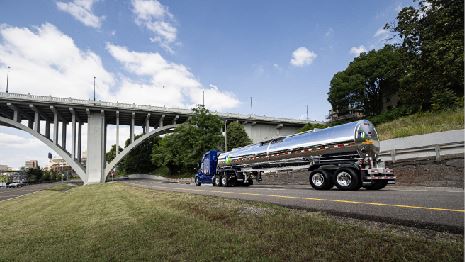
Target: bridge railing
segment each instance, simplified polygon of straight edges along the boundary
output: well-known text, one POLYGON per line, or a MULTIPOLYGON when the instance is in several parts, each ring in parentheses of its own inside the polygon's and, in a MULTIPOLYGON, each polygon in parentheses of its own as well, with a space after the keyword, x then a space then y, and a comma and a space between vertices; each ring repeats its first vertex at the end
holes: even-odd
POLYGON ((127 103, 101 101, 99 100, 97 101, 80 99, 70 98, 62 98, 50 96, 41 96, 28 94, 10 93, 0 92, 0 97, 7 98, 30 100, 33 100, 39 102, 47 102, 66 103, 79 104, 87 106, 100 106, 118 108, 133 109, 131 110, 138 109, 148 111, 157 111, 176 112, 184 114, 192 114, 192 111, 188 109, 176 108, 171 108, 147 105, 139 105, 127 103))

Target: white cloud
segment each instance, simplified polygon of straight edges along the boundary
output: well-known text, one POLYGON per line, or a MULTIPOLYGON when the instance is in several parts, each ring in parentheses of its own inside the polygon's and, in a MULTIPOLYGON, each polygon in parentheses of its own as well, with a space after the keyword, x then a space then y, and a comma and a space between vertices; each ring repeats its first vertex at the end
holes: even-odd
POLYGON ((6 26, 0 27, 0 74, 5 76, 7 65, 11 67, 9 74, 9 82, 10 92, 27 93, 38 95, 48 95, 88 99, 91 95, 93 87, 93 76, 97 77, 97 95, 103 97, 108 94, 110 86, 114 84, 114 76, 103 67, 100 57, 92 51, 79 49, 75 44, 72 38, 64 34, 51 24, 45 24, 34 29, 22 28, 6 26))
POLYGON ((143 26, 153 33, 153 36, 149 39, 153 42, 159 43, 161 47, 170 52, 173 52, 171 45, 176 42, 177 34, 177 28, 173 25, 174 17, 169 11, 167 7, 163 6, 159 1, 155 0, 132 0, 133 13, 136 15, 135 21, 137 25, 143 26))
POLYGON ((29 149, 34 148, 40 145, 41 143, 40 141, 32 137, 26 138, 27 137, 23 137, 13 134, 1 134, 0 139, 0 148, 4 148, 5 149, 10 148, 29 149))
POLYGON ((156 104, 169 106, 184 107, 189 107, 202 103, 202 91, 205 91, 205 103, 208 108, 220 110, 236 107, 239 102, 234 95, 220 90, 216 86, 204 87, 195 77, 188 68, 181 64, 177 64, 168 62, 158 53, 129 51, 127 48, 111 44, 107 44, 107 50, 117 61, 121 63, 126 71, 138 77, 132 78, 124 77, 122 81, 121 87, 114 95, 114 99, 130 103, 135 102, 145 104, 156 104), (137 79, 148 79, 142 81, 137 79))
POLYGON ((273 68, 274 68, 279 71, 283 70, 282 69, 280 65, 276 63, 273 64, 273 68))
POLYGON ((105 17, 99 17, 94 14, 92 10, 92 7, 96 0, 75 0, 71 2, 57 2, 57 8, 62 11, 66 12, 73 16, 73 17, 87 26, 95 28, 100 28, 102 21, 105 17))
MULTIPOLYGON (((5 76, 9 65, 9 89, 11 93, 30 93, 36 95, 47 95, 88 99, 92 96, 93 88, 93 76, 97 76, 97 99, 107 101, 166 106, 192 107, 196 104, 202 103, 202 90, 205 90, 205 104, 209 109, 222 110, 235 107, 240 103, 233 94, 223 91, 213 84, 205 88, 188 68, 181 64, 171 63, 167 61, 158 53, 131 52, 124 47, 108 44, 107 49, 114 58, 123 65, 123 74, 110 72, 105 69, 99 56, 90 50, 81 50, 74 42, 72 38, 64 34, 53 25, 47 23, 33 29, 13 27, 6 25, 0 25, 0 76, 5 76)), ((0 150, 0 164, 7 164, 14 167, 18 167, 24 164, 24 160, 33 159, 38 159, 42 165, 47 162, 46 155, 50 150, 38 140, 22 132, 10 128, 0 127, 0 149, 8 146, 8 150, 0 150)), ((120 142, 123 146, 128 132, 120 131, 121 136, 120 142)), ((83 151, 85 150, 86 132, 87 127, 83 126, 83 151)), ((108 143, 114 143, 114 137, 110 135, 108 143)), ((68 137, 70 137, 71 128, 68 126, 68 137)), ((67 142, 69 149, 71 142, 69 138, 67 142)))
POLYGON ((385 38, 388 33, 389 33, 388 30, 387 30, 383 28, 380 28, 375 32, 374 37, 378 37, 385 38))
POLYGON ((383 28, 379 28, 375 33, 373 37, 378 38, 382 41, 387 40, 388 36, 389 38, 390 33, 389 31, 383 28))
POLYGON ((331 27, 326 31, 325 36, 328 37, 332 36, 334 33, 333 27, 332 29, 331 27))
POLYGON ((90 50, 82 50, 77 47, 72 38, 64 34, 51 24, 45 24, 34 29, 13 27, 4 25, 0 29, 0 75, 6 75, 8 66, 10 66, 9 75, 9 86, 10 92, 23 93, 30 93, 36 95, 48 95, 86 99, 91 98, 93 91, 93 76, 97 77, 96 87, 97 99, 163 106, 191 107, 202 102, 201 94, 204 89, 208 108, 219 110, 232 108, 238 105, 238 100, 231 94, 212 87, 204 87, 185 65, 168 62, 158 53, 131 52, 124 47, 107 44, 107 49, 114 58, 123 65, 124 72, 134 77, 123 76, 115 77, 121 73, 112 73, 105 69, 99 56, 90 50))
POLYGON ((293 66, 302 67, 307 64, 311 64, 317 56, 317 54, 312 51, 311 51, 304 47, 300 47, 295 50, 294 50, 292 54, 292 58, 290 62, 293 66))
POLYGON ((359 47, 351 47, 350 52, 352 54, 356 56, 358 56, 362 53, 367 51, 364 45, 360 45, 359 47))

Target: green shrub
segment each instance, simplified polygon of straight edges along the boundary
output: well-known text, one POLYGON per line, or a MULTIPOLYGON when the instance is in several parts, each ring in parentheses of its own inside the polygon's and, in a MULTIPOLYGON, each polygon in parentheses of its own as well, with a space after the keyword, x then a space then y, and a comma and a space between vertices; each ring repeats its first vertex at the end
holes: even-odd
POLYGON ((448 88, 444 88, 446 89, 435 91, 433 94, 431 99, 432 109, 434 111, 448 110, 457 108, 459 104, 460 103, 458 98, 452 90, 448 88))
POLYGON ((402 107, 398 108, 395 108, 378 115, 368 117, 368 121, 369 120, 375 125, 376 125, 394 120, 410 114, 412 113, 407 109, 402 107))
POLYGON ((315 128, 322 129, 327 127, 328 126, 324 124, 314 123, 307 123, 305 126, 298 130, 300 132, 304 132, 315 129, 315 128))

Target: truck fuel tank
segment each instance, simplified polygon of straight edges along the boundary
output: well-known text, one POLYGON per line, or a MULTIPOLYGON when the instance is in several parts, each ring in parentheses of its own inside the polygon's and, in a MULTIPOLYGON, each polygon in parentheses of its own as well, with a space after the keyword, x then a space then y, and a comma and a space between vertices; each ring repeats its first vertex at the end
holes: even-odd
POLYGON ((315 157, 348 156, 363 158, 368 157, 375 159, 380 150, 378 136, 374 126, 369 120, 359 120, 361 121, 352 122, 323 129, 317 129, 288 136, 281 137, 239 148, 223 153, 218 156, 218 166, 245 165, 254 165, 263 163, 280 161, 303 160, 315 157))

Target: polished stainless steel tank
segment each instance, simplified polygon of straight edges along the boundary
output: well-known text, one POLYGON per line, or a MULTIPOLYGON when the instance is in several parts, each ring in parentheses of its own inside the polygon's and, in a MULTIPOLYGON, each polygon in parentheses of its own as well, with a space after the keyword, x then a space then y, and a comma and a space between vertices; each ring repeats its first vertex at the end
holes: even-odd
POLYGON ((270 163, 283 163, 297 161, 308 161, 313 158, 338 158, 336 157, 363 158, 370 157, 375 160, 379 151, 379 142, 377 133, 373 124, 367 120, 359 120, 361 121, 352 122, 323 129, 317 129, 284 137, 281 137, 244 147, 238 148, 228 152, 222 153, 218 156, 218 163, 220 167, 227 166, 256 165, 270 163))

